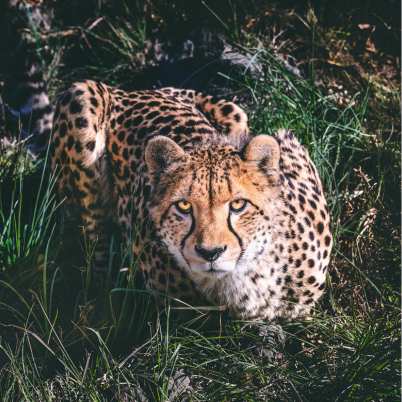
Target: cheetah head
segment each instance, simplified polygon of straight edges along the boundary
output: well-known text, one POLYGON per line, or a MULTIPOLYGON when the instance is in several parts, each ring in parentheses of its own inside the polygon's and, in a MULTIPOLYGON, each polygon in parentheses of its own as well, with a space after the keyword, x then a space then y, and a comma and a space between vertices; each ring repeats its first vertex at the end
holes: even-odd
POLYGON ((145 159, 152 188, 150 203, 150 214, 159 236, 180 265, 195 275, 222 276, 243 269, 274 240, 273 221, 277 214, 280 197, 279 163, 280 151, 277 141, 271 136, 260 135, 253 138, 241 148, 219 141, 211 146, 201 145, 190 151, 186 151, 172 140, 163 136, 158 136, 149 141, 145 153, 145 159))

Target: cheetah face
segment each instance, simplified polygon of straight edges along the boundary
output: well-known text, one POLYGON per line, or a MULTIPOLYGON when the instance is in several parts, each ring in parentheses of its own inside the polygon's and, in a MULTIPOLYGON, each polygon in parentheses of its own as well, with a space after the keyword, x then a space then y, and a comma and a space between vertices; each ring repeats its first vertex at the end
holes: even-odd
POLYGON ((240 152, 230 145, 216 145, 213 149, 202 147, 188 153, 169 138, 161 136, 156 137, 148 143, 145 154, 145 158, 153 190, 151 194, 150 213, 159 236, 180 265, 192 273, 197 274, 221 276, 242 269, 272 240, 272 220, 276 213, 280 193, 279 184, 279 145, 273 137, 261 135, 252 139, 240 152))

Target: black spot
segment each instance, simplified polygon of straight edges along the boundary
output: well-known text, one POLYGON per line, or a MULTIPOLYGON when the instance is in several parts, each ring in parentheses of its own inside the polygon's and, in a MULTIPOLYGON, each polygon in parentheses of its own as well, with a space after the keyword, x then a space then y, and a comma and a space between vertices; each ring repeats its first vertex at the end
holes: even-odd
POLYGON ((71 114, 81 113, 82 111, 82 105, 75 99, 70 103, 70 107, 69 109, 71 114))
POLYGON ((310 218, 310 219, 314 221, 315 217, 315 216, 313 212, 309 210, 308 212, 307 210, 307 213, 310 218))
POLYGON ((67 145, 68 149, 71 150, 73 146, 75 141, 73 136, 70 135, 68 138, 67 145))
POLYGON ((81 142, 77 140, 75 145, 75 149, 78 154, 81 153, 82 149, 82 147, 81 142))
POLYGON ((314 276, 310 276, 307 281, 308 281, 309 284, 312 284, 316 282, 316 278, 314 276))
POLYGON ((124 114, 120 114, 117 118, 117 120, 116 118, 117 123, 121 125, 124 119, 124 114))
POLYGON ((89 151, 93 151, 95 147, 95 141, 89 141, 88 143, 87 141, 86 147, 89 151))
POLYGON ((317 229, 320 235, 321 234, 322 234, 324 230, 324 226, 322 222, 319 222, 317 225, 317 229))
POLYGON ((296 234, 294 230, 293 229, 289 231, 288 230, 285 234, 285 237, 288 239, 294 239, 296 238, 296 234))
MULTIPOLYGON (((146 115, 145 118, 149 120, 153 119, 154 118, 159 115, 159 112, 157 111, 152 111, 152 112, 146 115)), ((156 121, 154 123, 156 124, 160 123, 156 121)))
POLYGON ((143 120, 143 117, 140 115, 138 115, 138 116, 134 118, 131 122, 132 127, 133 126, 137 126, 140 125, 143 120))
POLYGON ((292 277, 290 275, 286 275, 285 278, 285 283, 288 284, 292 282, 292 277))
POLYGON ((315 201, 309 199, 308 201, 311 206, 313 209, 317 209, 317 205, 315 201))
POLYGON ((147 134, 149 129, 150 132, 152 129, 152 127, 146 128, 148 127, 142 127, 137 131, 137 135, 139 139, 141 139, 145 137, 147 134))
POLYGON ((326 246, 329 247, 330 243, 331 243, 331 239, 330 236, 326 235, 328 236, 325 236, 324 241, 326 246))
POLYGON ((144 188, 143 192, 143 196, 145 200, 148 200, 150 196, 151 188, 149 185, 146 185, 144 188))
POLYGON ((226 105, 222 107, 221 111, 224 116, 228 116, 233 110, 233 106, 229 104, 226 104, 226 105))
POLYGON ((135 135, 131 134, 129 135, 128 135, 127 139, 127 143, 128 145, 132 145, 134 142, 134 136, 135 135))
POLYGON ((309 233, 309 237, 311 241, 313 241, 315 236, 314 235, 314 234, 311 230, 309 233))
POLYGON ((78 117, 77 119, 76 117, 75 124, 76 128, 80 129, 88 127, 88 122, 86 118, 82 117, 78 117))
POLYGON ((308 263, 309 268, 313 268, 315 264, 314 260, 312 259, 308 259, 307 263, 308 263))
POLYGON ((96 98, 95 97, 91 97, 90 99, 90 103, 95 107, 98 107, 98 102, 96 98))
MULTIPOLYGON (((126 166, 124 166, 124 171, 123 178, 128 179, 130 176, 130 171, 128 165, 126 166)), ((126 186, 125 192, 127 193, 125 194, 129 194, 129 186, 126 186)))
POLYGON ((112 144, 112 151, 114 154, 118 154, 119 152, 119 148, 115 142, 112 144))
POLYGON ((249 296, 248 294, 245 294, 240 298, 240 302, 243 303, 247 301, 248 299, 249 301, 249 296))
POLYGON ((140 147, 137 147, 135 150, 134 155, 136 159, 140 159, 142 155, 142 151, 140 147))
POLYGON ((298 268, 300 267, 302 262, 301 261, 300 259, 296 259, 295 263, 295 267, 298 268))
POLYGON ((118 140, 121 142, 123 141, 125 137, 125 133, 124 131, 120 131, 117 136, 118 140))
POLYGON ((301 232, 301 234, 304 233, 304 229, 303 225, 299 222, 298 221, 297 226, 300 234, 301 232))
POLYGON ((174 128, 174 133, 177 134, 183 134, 185 130, 185 127, 180 125, 174 128))
POLYGON ((142 107, 146 106, 146 104, 142 102, 139 102, 135 104, 132 109, 134 110, 138 110, 144 108, 142 107))
POLYGON ((297 214, 297 210, 292 204, 288 204, 288 208, 290 209, 292 213, 296 215, 297 214))
POLYGON ((166 126, 162 128, 159 132, 160 135, 166 135, 170 133, 171 132, 171 128, 168 126, 166 126))
POLYGON ((297 273, 297 278, 303 278, 304 276, 304 271, 302 270, 297 273))
POLYGON ((152 101, 148 103, 147 106, 150 107, 155 107, 160 105, 160 102, 158 101, 152 101))
POLYGON ((257 272, 253 277, 251 277, 252 282, 253 282, 255 285, 257 281, 260 277, 260 276, 257 272))
MULTIPOLYGON (((91 170, 89 169, 85 169, 84 171, 85 175, 89 178, 93 178, 95 177, 95 173, 91 170)), ((91 191, 96 194, 97 193, 97 189, 96 188, 94 192, 93 191, 91 191)))
POLYGON ((60 137, 64 137, 66 135, 67 131, 67 125, 64 121, 62 124, 61 122, 59 133, 60 137))
POLYGON ((86 197, 88 195, 83 191, 80 190, 76 188, 74 190, 74 196, 78 198, 82 198, 81 199, 86 197))
POLYGON ((63 97, 61 100, 61 104, 64 106, 66 106, 71 100, 71 96, 72 98, 71 92, 67 92, 63 97))
POLYGON ((62 149, 62 151, 60 157, 62 162, 65 163, 66 163, 67 159, 67 154, 65 149, 62 149))

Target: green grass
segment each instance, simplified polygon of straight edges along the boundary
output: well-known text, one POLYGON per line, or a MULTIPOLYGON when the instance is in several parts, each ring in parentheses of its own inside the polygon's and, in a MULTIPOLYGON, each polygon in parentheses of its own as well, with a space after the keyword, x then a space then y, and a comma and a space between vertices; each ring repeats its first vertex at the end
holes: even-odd
MULTIPOLYGON (((316 401, 328 400, 394 401, 400 398, 400 326, 399 145, 390 136, 372 135, 367 128, 367 117, 372 115, 369 105, 372 95, 369 89, 357 94, 355 106, 341 108, 312 84, 289 73, 271 52, 251 49, 266 70, 260 80, 238 73, 226 78, 228 86, 245 101, 253 133, 272 133, 282 127, 292 129, 308 149, 320 172, 330 206, 335 243, 326 293, 310 320, 278 323, 251 323, 237 321, 218 311, 193 308, 175 310, 168 305, 158 310, 152 297, 143 288, 138 277, 123 268, 136 265, 120 249, 117 237, 112 244, 110 265, 121 269, 116 278, 111 276, 99 283, 88 270, 91 245, 65 234, 71 230, 61 216, 63 207, 54 196, 54 178, 49 173, 46 159, 26 163, 25 155, 14 170, 5 162, 0 182, 0 393, 2 401, 109 401, 113 400, 194 401, 316 401)), ((130 68, 130 53, 144 38, 143 24, 131 31, 128 19, 125 25, 117 25, 109 32, 115 46, 107 49, 111 54, 103 59, 105 48, 94 46, 92 63, 74 71, 74 79, 92 72, 98 77, 114 77, 113 83, 119 83, 119 70, 123 77, 130 68), (98 60, 104 60, 104 64, 93 63, 98 60), (107 62, 114 59, 114 67, 107 62)), ((55 87, 66 79, 61 69, 55 87)), ((233 38, 242 40, 237 28, 233 38)), ((378 130, 387 130, 381 121, 378 130)))

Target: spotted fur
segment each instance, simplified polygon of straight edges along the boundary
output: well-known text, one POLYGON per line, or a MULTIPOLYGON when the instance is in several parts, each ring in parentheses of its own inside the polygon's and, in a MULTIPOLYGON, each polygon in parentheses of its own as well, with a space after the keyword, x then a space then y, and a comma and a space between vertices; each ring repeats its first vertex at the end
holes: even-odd
POLYGON ((236 104, 191 91, 168 88, 127 93, 99 82, 87 81, 75 84, 61 96, 56 109, 51 153, 53 169, 59 171, 58 189, 68 205, 79 212, 88 236, 96 242, 95 269, 104 266, 108 240, 104 224, 108 218, 116 220, 121 228, 125 241, 129 243, 150 287, 184 299, 205 298, 214 303, 226 305, 235 317, 250 319, 305 316, 322 293, 332 244, 327 207, 317 172, 305 149, 290 132, 282 131, 273 136, 248 136, 247 115, 236 104))

